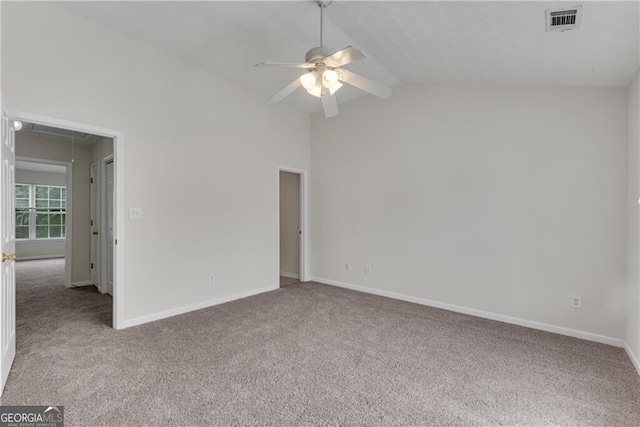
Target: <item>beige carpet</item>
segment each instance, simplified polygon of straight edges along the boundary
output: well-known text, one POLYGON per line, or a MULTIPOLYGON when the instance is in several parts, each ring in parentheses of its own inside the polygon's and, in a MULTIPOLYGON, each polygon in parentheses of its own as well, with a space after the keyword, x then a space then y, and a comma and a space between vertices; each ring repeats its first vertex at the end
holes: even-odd
POLYGON ((385 425, 640 425, 640 380, 622 349, 403 302, 317 284, 293 284, 279 290, 122 331, 110 329, 111 298, 89 290, 61 288, 62 270, 49 262, 18 262, 18 352, 1 404, 64 405, 68 426, 191 425, 385 425), (48 267, 58 268, 56 274, 49 273, 48 267))
POLYGON ((299 283, 299 279, 292 278, 283 276, 280 276, 280 287, 283 287, 298 283, 299 283))

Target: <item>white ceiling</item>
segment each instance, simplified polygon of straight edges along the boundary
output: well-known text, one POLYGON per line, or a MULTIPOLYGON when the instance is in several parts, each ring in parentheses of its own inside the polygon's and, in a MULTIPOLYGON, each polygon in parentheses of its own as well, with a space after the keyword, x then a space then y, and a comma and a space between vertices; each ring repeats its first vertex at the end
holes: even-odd
MULTIPOLYGON (((625 86, 631 81, 639 66, 639 24, 638 1, 569 2, 461 1, 425 2, 386 1, 336 1, 326 9, 324 45, 338 50, 349 45, 365 50, 370 58, 346 68, 391 86, 406 82, 572 85, 587 86, 625 86), (584 5, 580 30, 547 34, 545 26, 545 9, 569 6, 584 5)), ((314 0, 275 2, 190 2, 186 1, 160 2, 133 1, 121 2, 78 1, 57 3, 62 7, 96 21, 175 56, 192 62, 264 95, 265 100, 301 73, 299 69, 255 68, 254 63, 266 61, 302 62, 307 50, 319 44, 319 9, 314 0)), ((309 112, 321 111, 320 101, 299 90, 284 101, 292 107, 309 112)), ((361 96, 363 92, 344 86, 337 94, 340 104, 361 96)))

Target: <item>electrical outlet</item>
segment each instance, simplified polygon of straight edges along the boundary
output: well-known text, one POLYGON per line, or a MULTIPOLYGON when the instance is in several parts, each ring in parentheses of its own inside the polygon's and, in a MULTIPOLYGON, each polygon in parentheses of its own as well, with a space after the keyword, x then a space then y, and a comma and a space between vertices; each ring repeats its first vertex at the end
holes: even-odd
POLYGON ((365 266, 365 275, 371 275, 372 269, 370 265, 366 265, 368 266, 365 266))
POLYGON ((346 263, 348 264, 345 264, 345 270, 350 270, 350 264, 346 263))
POLYGON ((582 303, 581 296, 571 295, 570 303, 570 307, 576 309, 582 309, 582 303))
POLYGON ((210 273, 209 280, 209 284, 214 284, 215 282, 215 277, 213 273, 211 275, 210 273))

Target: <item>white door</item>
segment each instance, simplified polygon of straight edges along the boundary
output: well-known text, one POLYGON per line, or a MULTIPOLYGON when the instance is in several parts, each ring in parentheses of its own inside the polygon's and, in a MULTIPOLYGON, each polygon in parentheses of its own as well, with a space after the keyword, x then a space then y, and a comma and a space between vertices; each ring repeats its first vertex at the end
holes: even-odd
POLYGON ((107 238, 106 246, 107 258, 107 281, 106 292, 113 296, 114 258, 114 205, 114 164, 112 160, 106 164, 106 201, 105 205, 107 238))
POLYGON ((99 203, 100 199, 99 184, 99 163, 95 162, 90 166, 91 184, 90 208, 91 218, 90 222, 91 242, 91 282, 97 287, 100 292, 106 292, 100 279, 101 260, 100 253, 100 210, 99 203))
POLYGON ((4 389, 15 355, 16 349, 15 310, 15 211, 14 207, 15 190, 14 186, 15 174, 15 150, 13 122, 8 119, 4 109, 0 108, 2 112, 1 117, 0 161, 1 165, 0 226, 0 243, 2 254, 1 270, 0 311, 1 360, 0 385, 0 395, 4 389))

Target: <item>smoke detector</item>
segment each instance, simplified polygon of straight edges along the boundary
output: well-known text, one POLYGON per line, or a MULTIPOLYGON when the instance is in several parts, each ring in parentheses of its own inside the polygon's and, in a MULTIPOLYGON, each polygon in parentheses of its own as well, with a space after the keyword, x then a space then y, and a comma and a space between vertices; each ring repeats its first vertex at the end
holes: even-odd
POLYGON ((550 9, 546 10, 546 32, 559 31, 576 30, 580 26, 582 11, 582 6, 575 6, 570 8, 554 9, 550 9))

